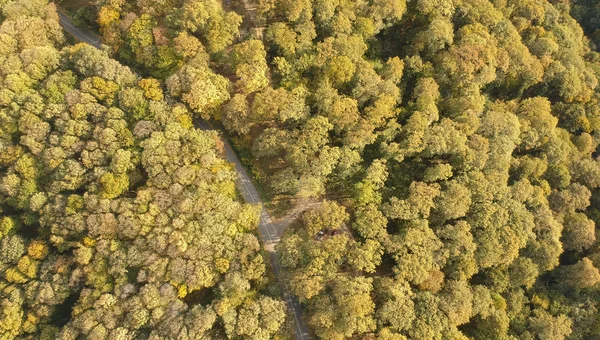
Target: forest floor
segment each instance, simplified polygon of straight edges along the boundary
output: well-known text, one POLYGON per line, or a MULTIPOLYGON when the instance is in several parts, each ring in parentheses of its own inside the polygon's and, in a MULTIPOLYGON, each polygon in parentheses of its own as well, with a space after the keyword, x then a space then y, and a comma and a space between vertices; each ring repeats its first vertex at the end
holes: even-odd
MULTIPOLYGON (((276 239, 279 240, 287 228, 292 226, 297 219, 301 217, 302 213, 313 208, 317 207, 320 203, 319 201, 302 199, 303 200, 295 200, 291 208, 286 211, 285 214, 277 216, 271 215, 271 224, 275 227, 276 233, 276 239)), ((269 251, 274 251, 274 249, 269 249, 269 251)))
POLYGON ((263 35, 262 35, 266 25, 260 23, 257 19, 256 12, 257 14, 257 5, 253 4, 248 0, 223 0, 222 3, 224 9, 228 11, 233 11, 243 17, 243 21, 240 27, 240 36, 245 36, 250 35, 258 39, 262 39, 263 35))

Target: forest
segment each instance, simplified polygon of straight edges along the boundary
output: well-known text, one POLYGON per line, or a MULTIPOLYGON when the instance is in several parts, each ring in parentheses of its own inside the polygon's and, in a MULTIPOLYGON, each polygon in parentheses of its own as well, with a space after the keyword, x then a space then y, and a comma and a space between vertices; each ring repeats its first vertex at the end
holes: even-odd
POLYGON ((312 339, 443 340, 447 339, 600 340, 600 195, 600 0, 56 0, 0 0, 0 339, 308 339, 295 332, 287 294, 298 300, 312 339), (259 187, 267 210, 275 217, 293 216, 275 250, 274 263, 260 238, 261 206, 244 202, 234 166, 225 158, 225 140, 229 140, 259 187), (63 32, 58 12, 68 12, 75 24, 98 33, 102 49, 83 44, 63 32), (199 130, 197 119, 209 121, 222 132, 199 130))

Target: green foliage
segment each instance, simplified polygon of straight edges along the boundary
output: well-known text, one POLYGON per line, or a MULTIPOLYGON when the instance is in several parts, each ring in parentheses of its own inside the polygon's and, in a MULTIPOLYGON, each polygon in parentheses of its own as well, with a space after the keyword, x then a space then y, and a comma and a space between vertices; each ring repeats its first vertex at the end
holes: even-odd
POLYGON ((334 231, 340 229, 347 221, 349 216, 346 212, 344 207, 340 206, 334 202, 324 201, 319 208, 305 213, 302 218, 305 229, 306 227, 306 232, 310 235, 314 235, 320 231, 334 231))
POLYGON ((364 337, 430 339, 578 338, 590 338, 587 328, 600 305, 595 302, 589 317, 575 316, 578 304, 597 297, 597 264, 585 257, 596 251, 598 172, 597 149, 599 60, 586 39, 597 40, 594 15, 597 1, 460 1, 372 2, 362 7, 351 1, 259 2, 266 28, 265 43, 272 75, 270 94, 282 93, 301 86, 306 89, 309 114, 295 121, 276 120, 279 106, 259 95, 236 102, 238 116, 251 124, 251 130, 238 119, 226 128, 240 134, 252 131, 253 153, 263 163, 278 164, 278 172, 265 180, 280 193, 321 199, 325 202, 302 216, 303 227, 284 235, 279 251, 292 289, 306 304, 310 322, 320 338, 364 337), (369 278, 410 287, 397 297, 376 288, 371 296, 378 326, 359 335, 338 333, 343 321, 334 319, 337 303, 331 283, 340 277, 369 278), (350 213, 351 234, 331 237, 315 217, 334 200, 350 213), (569 295, 561 310, 548 307, 532 312, 524 300, 533 299, 539 291, 551 292, 553 302, 569 295), (357 161, 348 166, 343 155, 357 154, 357 161), (570 13, 585 25, 582 32, 570 13), (322 254, 336 240, 332 253, 322 254))
MULTIPOLYGON (((224 159, 216 133, 197 130, 191 125, 191 113, 172 97, 165 97, 160 80, 138 77, 128 68, 109 58, 107 51, 80 44, 58 50, 62 35, 54 5, 42 1, 0 1, 0 62, 5 65, 0 68, 0 232, 0 338, 72 339, 77 338, 102 339, 152 338, 173 339, 229 338, 270 339, 281 335, 287 317, 284 302, 275 295, 265 296, 268 280, 264 256, 256 234, 261 208, 241 203, 236 199, 234 170, 224 159), (16 42, 24 32, 27 43, 16 42)), ((196 64, 182 68, 166 86, 170 93, 181 98, 195 111, 205 114, 229 98, 227 79, 212 72, 201 58, 202 48, 193 41, 179 41, 185 58, 196 49, 196 64)), ((139 66, 171 69, 165 55, 153 44, 160 40, 159 23, 149 12, 132 18, 122 37, 139 66)), ((105 6, 100 15, 101 25, 114 25, 120 14, 105 6)), ((120 7, 116 1, 106 5, 120 7)))
POLYGON ((97 19, 107 51, 79 45, 57 50, 63 40, 53 7, 44 1, 0 0, 0 244, 0 335, 9 338, 277 338, 285 322, 285 305, 275 297, 262 295, 266 268, 255 231, 259 210, 236 202, 235 175, 220 156, 215 134, 193 130, 191 114, 220 121, 249 152, 247 159, 272 194, 319 202, 300 215, 298 223, 284 234, 277 250, 285 285, 301 302, 313 334, 322 339, 589 339, 598 338, 600 262, 596 223, 600 222, 600 162, 597 154, 600 122, 598 1, 378 0, 256 0, 237 2, 181 0, 97 1, 97 19), (109 57, 109 53, 142 74, 142 78, 109 57))
POLYGON ((179 0, 160 3, 144 1, 128 4, 117 1, 97 1, 98 13, 98 23, 106 44, 110 46, 125 61, 144 68, 152 75, 164 79, 183 66, 183 61, 196 58, 205 58, 206 52, 213 54, 221 52, 231 45, 239 34, 239 29, 242 19, 237 13, 224 10, 220 1, 209 1, 201 2, 189 0, 179 0))
POLYGON ((180 98, 195 112, 206 118, 211 115, 209 114, 230 98, 228 88, 230 84, 227 79, 213 72, 204 65, 197 67, 187 65, 169 78, 166 83, 170 95, 176 98, 180 98))

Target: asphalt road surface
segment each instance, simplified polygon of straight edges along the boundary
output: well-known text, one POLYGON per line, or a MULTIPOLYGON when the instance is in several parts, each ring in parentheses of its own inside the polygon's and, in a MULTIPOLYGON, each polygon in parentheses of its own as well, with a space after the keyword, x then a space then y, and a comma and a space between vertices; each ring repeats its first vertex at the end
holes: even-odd
MULTIPOLYGON (((224 145, 227 160, 235 165, 235 169, 238 175, 237 182, 238 189, 246 202, 261 206, 261 215, 258 229, 259 235, 269 255, 271 264, 276 277, 278 280, 286 303, 293 313, 295 326, 295 338, 299 340, 306 340, 311 339, 309 334, 307 325, 302 318, 302 311, 301 306, 295 297, 290 294, 283 280, 281 280, 281 274, 275 251, 275 246, 280 242, 280 238, 285 228, 289 225, 273 224, 269 215, 265 208, 258 192, 238 157, 228 142, 222 137, 224 145)), ((194 125, 203 130, 217 130, 209 123, 200 119, 194 119, 194 125)))
MULTIPOLYGON (((234 164, 238 175, 237 182, 238 188, 246 202, 258 205, 262 208, 260 221, 258 231, 261 239, 269 255, 272 267, 281 287, 287 305, 293 313, 295 328, 295 338, 299 340, 307 340, 311 338, 306 324, 302 318, 301 307, 297 300, 290 294, 281 277, 280 267, 278 263, 275 251, 275 246, 280 242, 280 237, 287 225, 276 225, 271 223, 271 219, 263 204, 260 196, 256 188, 252 182, 241 162, 226 139, 222 138, 227 159, 234 164)), ((99 49, 101 46, 101 40, 91 31, 81 28, 75 26, 67 15, 59 11, 60 22, 64 30, 72 35, 79 41, 86 43, 99 49)), ((195 119, 194 123, 195 127, 205 130, 216 130, 206 121, 199 119, 195 119)))
POLYGON ((58 13, 60 22, 64 30, 73 36, 78 40, 93 46, 96 48, 100 49, 101 45, 100 39, 94 34, 88 30, 81 28, 76 27, 68 16, 59 10, 58 13))

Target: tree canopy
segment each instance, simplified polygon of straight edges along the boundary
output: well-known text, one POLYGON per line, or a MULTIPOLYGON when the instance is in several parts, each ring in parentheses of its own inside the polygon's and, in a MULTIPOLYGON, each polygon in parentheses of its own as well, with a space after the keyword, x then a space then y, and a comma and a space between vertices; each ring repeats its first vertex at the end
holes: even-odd
MULTIPOLYGON (((197 130, 192 125, 192 110, 203 108, 183 98, 187 105, 166 99, 161 83, 157 79, 141 78, 103 52, 86 45, 65 46, 54 5, 44 1, 14 0, 0 4, 0 65, 0 154, 0 321, 0 338, 77 339, 122 339, 145 338, 180 339, 225 338, 269 339, 284 331, 286 312, 284 303, 271 288, 267 262, 256 234, 260 208, 239 202, 236 192, 234 168, 224 159, 222 142, 216 133, 197 130)), ((136 35, 144 35, 143 26, 149 22, 142 18, 132 24, 136 35)), ((201 71, 200 67, 194 71, 182 69, 182 79, 201 71)), ((192 84, 189 90, 184 85, 182 91, 196 91, 198 85, 192 84)), ((216 105, 214 98, 202 105, 216 105)))
POLYGON ((3 337, 200 339, 205 338, 272 339, 284 334, 285 306, 271 282, 256 231, 260 210, 237 200, 234 169, 222 159, 223 146, 216 134, 194 130, 192 120, 198 116, 222 126, 268 197, 312 204, 294 219, 276 248, 284 285, 300 302, 312 336, 323 339, 599 339, 600 335, 600 247, 598 241, 600 217, 600 3, 596 0, 382 0, 360 1, 338 0, 149 1, 96 0, 89 6, 106 48, 65 44, 54 7, 43 0, 0 0, 0 305, 0 333, 3 337))

